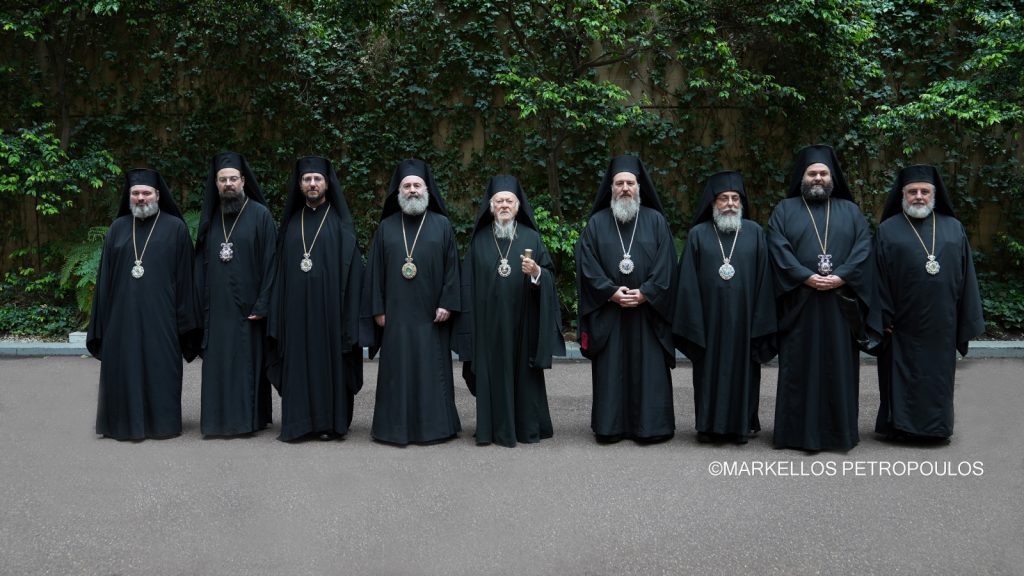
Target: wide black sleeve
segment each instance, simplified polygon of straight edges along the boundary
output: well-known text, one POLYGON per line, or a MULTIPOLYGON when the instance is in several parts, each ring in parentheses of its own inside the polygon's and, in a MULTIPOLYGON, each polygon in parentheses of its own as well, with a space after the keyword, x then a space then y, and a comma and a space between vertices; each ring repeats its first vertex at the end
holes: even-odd
POLYGON ((186 226, 183 221, 176 228, 177 233, 176 242, 176 268, 175 277, 176 315, 179 341, 184 359, 189 362, 195 359, 198 355, 202 339, 202 331, 196 285, 193 281, 194 261, 194 249, 186 226))
POLYGON ((110 252, 113 241, 113 237, 117 232, 115 224, 111 226, 104 240, 100 263, 98 268, 86 341, 87 348, 91 355, 97 359, 102 360, 102 347, 112 289, 111 281, 113 276, 110 259, 110 252))
POLYGON ((985 323, 983 315, 983 309, 970 246, 966 233, 961 227, 963 241, 961 258, 963 263, 964 284, 959 296, 957 307, 957 348, 961 355, 966 356, 968 352, 969 341, 983 334, 985 330, 985 323))
POLYGON ((381 345, 383 330, 375 323, 374 316, 385 313, 385 296, 386 284, 385 253, 381 229, 385 225, 382 221, 371 242, 369 255, 363 279, 359 331, 359 340, 361 345, 368 348, 368 354, 371 359, 375 356, 381 345))
POLYGON ((448 310, 453 313, 460 311, 462 306, 459 257, 453 229, 448 219, 444 218, 444 226, 443 239, 445 252, 444 257, 444 275, 442 288, 437 306, 448 310))
POLYGON ((659 323, 671 324, 675 302, 675 295, 677 260, 674 241, 665 218, 660 213, 656 213, 654 234, 656 239, 657 249, 654 259, 654 263, 639 289, 656 315, 659 323))
POLYGON ((700 288, 698 271, 700 266, 700 247, 699 234, 696 229, 691 229, 688 233, 685 247, 677 269, 677 289, 673 320, 673 334, 675 347, 692 360, 698 360, 703 357, 706 346, 706 340, 703 311, 705 307, 700 288))
POLYGON ((473 240, 462 260, 460 268, 460 279, 461 287, 460 291, 461 309, 454 322, 454 334, 451 344, 451 350, 458 354, 460 360, 467 362, 472 359, 474 345, 473 338, 474 307, 473 290, 473 275, 474 267, 472 255, 473 240))
POLYGON ((277 242, 275 225, 269 212, 261 212, 262 216, 257 227, 257 239, 259 254, 258 261, 261 267, 260 273, 261 281, 258 295, 249 315, 266 317, 269 313, 276 269, 276 250, 277 242))
POLYGON ((531 367, 544 369, 551 368, 552 356, 565 356, 565 345, 561 330, 561 309, 556 287, 554 265, 549 252, 543 242, 538 240, 533 259, 542 269, 538 284, 534 285, 528 277, 524 277, 524 282, 528 284, 528 292, 536 302, 537 326, 537 343, 532 352, 531 367))

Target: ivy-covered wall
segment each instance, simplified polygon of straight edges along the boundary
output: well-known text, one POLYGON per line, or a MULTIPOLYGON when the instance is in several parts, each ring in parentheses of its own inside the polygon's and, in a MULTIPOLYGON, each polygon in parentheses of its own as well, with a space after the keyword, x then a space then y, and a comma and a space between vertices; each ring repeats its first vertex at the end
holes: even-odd
POLYGON ((1024 256, 1022 217, 1014 208, 1024 189, 1020 135, 1024 93, 1024 31, 1019 2, 892 0, 751 2, 747 0, 409 1, 153 1, 78 0, 0 7, 0 206, 3 260, 0 270, 61 267, 63 256, 95 243, 96 228, 110 223, 124 169, 145 165, 164 173, 185 210, 197 210, 209 157, 225 148, 242 152, 252 162, 276 214, 283 204, 283 184, 297 156, 328 155, 338 168, 365 247, 377 223, 383 189, 397 161, 416 155, 431 162, 464 244, 488 177, 499 172, 518 174, 531 198, 546 240, 557 256, 567 321, 573 306, 572 248, 608 158, 620 152, 639 153, 651 170, 679 241, 683 240, 704 176, 721 169, 741 169, 752 194, 754 217, 763 222, 782 194, 793 151, 808 142, 835 145, 865 211, 878 212, 896 167, 913 161, 939 164, 978 249, 985 273, 1010 271, 1018 284, 1024 256))

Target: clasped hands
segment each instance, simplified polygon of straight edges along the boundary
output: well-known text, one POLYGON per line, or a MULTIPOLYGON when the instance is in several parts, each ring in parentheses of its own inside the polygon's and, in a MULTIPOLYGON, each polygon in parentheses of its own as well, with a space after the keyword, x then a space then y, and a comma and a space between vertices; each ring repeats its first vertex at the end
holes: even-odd
POLYGON ((812 274, 808 279, 804 281, 805 285, 813 289, 820 291, 832 290, 842 286, 846 283, 841 277, 834 275, 823 276, 816 274, 812 274))
POLYGON ((631 289, 621 285, 612 295, 609 300, 617 304, 623 308, 631 308, 636 307, 646 302, 646 298, 639 289, 631 289))

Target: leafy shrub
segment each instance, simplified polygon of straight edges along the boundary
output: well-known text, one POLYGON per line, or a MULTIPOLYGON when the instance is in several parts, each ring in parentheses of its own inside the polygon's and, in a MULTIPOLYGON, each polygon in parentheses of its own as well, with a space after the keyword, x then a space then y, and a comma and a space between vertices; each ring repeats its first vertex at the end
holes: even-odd
POLYGON ((979 273, 979 281, 983 307, 986 323, 1004 331, 1024 332, 1024 289, 1019 281, 1012 279, 1007 279, 1001 275, 989 272, 979 273))
POLYGON ((88 232, 87 240, 68 249, 65 262, 60 272, 60 285, 63 290, 72 289, 75 294, 76 303, 80 313, 84 315, 89 314, 102 252, 102 246, 108 226, 92 227, 88 232))
POLYGON ((0 334, 24 337, 63 337, 82 326, 82 318, 68 293, 60 288, 60 282, 55 273, 37 273, 33 268, 22 268, 15 272, 7 272, 0 284, 0 334))

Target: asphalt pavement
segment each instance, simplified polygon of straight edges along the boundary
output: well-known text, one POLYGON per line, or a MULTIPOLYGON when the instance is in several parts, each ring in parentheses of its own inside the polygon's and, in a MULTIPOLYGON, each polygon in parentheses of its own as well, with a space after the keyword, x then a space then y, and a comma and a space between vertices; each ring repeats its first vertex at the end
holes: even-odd
POLYGON ((357 397, 352 431, 345 440, 286 444, 276 440, 279 406, 275 406, 275 427, 250 438, 203 440, 199 432, 200 362, 185 366, 182 437, 162 441, 120 442, 96 437, 94 430, 99 361, 75 356, 0 359, 0 574, 218 574, 475 574, 631 575, 638 574, 1024 574, 1024 447, 1015 435, 1024 406, 1021 384, 1024 359, 972 356, 958 362, 955 434, 950 444, 927 446, 884 443, 872 431, 878 396, 874 364, 861 366, 861 443, 847 453, 774 450, 771 445, 776 368, 765 367, 760 414, 764 431, 745 446, 698 444, 695 439, 690 368, 684 364, 673 371, 678 435, 666 443, 646 447, 628 441, 608 446, 596 445, 590 431, 590 364, 562 361, 547 373, 555 437, 535 445, 477 447, 474 442, 475 404, 457 376, 456 399, 464 430, 458 438, 440 445, 399 448, 372 442, 370 435, 377 362, 366 363, 365 388, 357 397))

